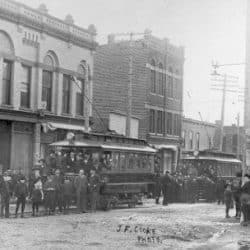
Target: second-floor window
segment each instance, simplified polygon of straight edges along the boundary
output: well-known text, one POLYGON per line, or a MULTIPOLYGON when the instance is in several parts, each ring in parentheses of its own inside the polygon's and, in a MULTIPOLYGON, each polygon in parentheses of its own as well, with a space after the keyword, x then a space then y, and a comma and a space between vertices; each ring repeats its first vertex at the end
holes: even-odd
POLYGON ((62 112, 66 114, 69 114, 70 112, 70 99, 71 85, 71 81, 70 76, 66 75, 63 75, 63 104, 62 102, 63 108, 62 112))
POLYGON ((30 94, 31 76, 31 67, 23 65, 22 68, 22 74, 23 72, 21 84, 20 99, 20 106, 24 108, 30 108, 30 94))
POLYGON ((191 131, 189 131, 189 149, 192 150, 193 148, 193 132, 191 131))
POLYGON ((82 116, 84 115, 84 79, 79 79, 78 83, 79 87, 77 87, 76 100, 76 114, 82 116))
POLYGON ((160 68, 158 83, 159 83, 158 86, 158 92, 160 95, 164 95, 164 79, 163 66, 161 62, 159 65, 159 70, 160 68))
POLYGON ((172 113, 169 113, 168 111, 167 116, 167 134, 171 135, 173 132, 173 117, 172 113))
POLYGON ((52 107, 52 87, 53 75, 51 71, 49 71, 43 70, 42 83, 42 101, 46 103, 46 110, 51 111, 52 107))
POLYGON ((170 75, 168 77, 168 87, 167 91, 168 97, 173 98, 174 96, 173 91, 174 93, 174 83, 173 74, 173 70, 170 66, 169 71, 170 75))
POLYGON ((155 133, 155 110, 151 109, 150 111, 150 115, 149 128, 149 132, 151 133, 155 133))
POLYGON ((11 90, 12 66, 12 62, 8 61, 9 60, 4 60, 3 62, 3 66, 2 83, 2 104, 11 105, 11 90))
POLYGON ((163 115, 163 111, 157 111, 157 133, 159 134, 163 134, 163 120, 164 122, 163 115))
POLYGON ((196 150, 199 150, 200 146, 200 133, 196 133, 196 150))
POLYGON ((153 59, 151 62, 151 68, 152 66, 150 73, 151 89, 151 91, 152 93, 156 93, 156 75, 155 66, 155 62, 153 59))

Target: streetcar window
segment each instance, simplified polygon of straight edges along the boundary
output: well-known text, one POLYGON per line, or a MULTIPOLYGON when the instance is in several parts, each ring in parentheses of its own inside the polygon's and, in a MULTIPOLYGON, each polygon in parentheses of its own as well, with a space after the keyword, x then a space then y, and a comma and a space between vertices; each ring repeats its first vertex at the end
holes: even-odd
POLYGON ((119 168, 119 153, 115 152, 113 152, 112 155, 112 170, 118 170, 119 168))
POLYGON ((131 153, 129 154, 128 169, 134 169, 135 167, 135 157, 133 153, 131 153))
POLYGON ((126 154, 124 153, 120 153, 120 168, 121 170, 125 170, 126 168, 126 154))

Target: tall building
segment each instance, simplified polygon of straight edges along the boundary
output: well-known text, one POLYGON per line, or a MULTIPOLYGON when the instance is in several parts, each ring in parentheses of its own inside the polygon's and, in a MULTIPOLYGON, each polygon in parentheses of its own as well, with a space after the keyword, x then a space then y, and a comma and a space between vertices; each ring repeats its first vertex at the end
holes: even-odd
POLYGON ((183 87, 183 77, 184 49, 173 45, 166 39, 161 40, 151 35, 150 31, 146 31, 142 39, 116 41, 114 35, 110 35, 107 44, 99 46, 94 57, 94 85, 93 92, 94 104, 99 114, 102 118, 102 122, 96 117, 98 121, 96 124, 103 129, 108 128, 117 132, 117 133, 146 140, 160 150, 162 170, 173 170, 176 166, 181 138, 182 97, 183 87))
POLYGON ((93 52, 97 45, 95 41, 96 31, 92 24, 86 30, 75 25, 72 17, 68 15, 63 21, 49 15, 45 5, 41 5, 37 10, 10 0, 0 0, 0 139, 0 165, 2 169, 24 170, 25 175, 29 173, 33 164, 48 151, 48 144, 59 138, 64 137, 68 130, 85 130, 85 121, 91 113, 91 108, 84 97, 88 95, 92 99, 93 52), (73 80, 72 76, 79 79, 78 83, 79 89, 73 80))

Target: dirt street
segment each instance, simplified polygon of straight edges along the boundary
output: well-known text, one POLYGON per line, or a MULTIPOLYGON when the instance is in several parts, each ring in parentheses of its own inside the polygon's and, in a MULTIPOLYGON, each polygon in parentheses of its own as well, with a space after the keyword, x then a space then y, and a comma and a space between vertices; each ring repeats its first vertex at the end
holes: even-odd
MULTIPOLYGON (((99 211, 95 213, 62 215, 43 217, 19 219, 4 219, 0 220, 1 225, 0 230, 0 249, 111 249, 214 249, 250 249, 250 227, 241 227, 236 219, 232 218, 228 219, 224 218, 224 205, 200 203, 196 204, 172 204, 165 207, 153 204, 153 201, 147 201, 141 206, 131 209, 126 208, 113 210, 106 212, 99 211)), ((231 216, 235 212, 231 210, 231 216)))

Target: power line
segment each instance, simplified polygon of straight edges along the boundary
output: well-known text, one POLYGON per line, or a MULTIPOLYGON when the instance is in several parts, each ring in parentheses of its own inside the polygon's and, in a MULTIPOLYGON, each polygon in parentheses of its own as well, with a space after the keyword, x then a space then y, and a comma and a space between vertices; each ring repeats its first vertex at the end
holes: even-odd
POLYGON ((71 76, 72 79, 81 92, 83 93, 84 97, 85 98, 86 98, 90 105, 91 103, 92 107, 95 111, 102 124, 103 128, 108 130, 109 132, 109 128, 108 127, 103 120, 101 116, 93 103, 85 93, 83 90, 83 88, 79 86, 77 79, 73 76, 71 76))

